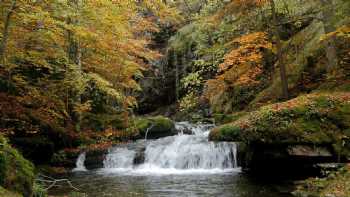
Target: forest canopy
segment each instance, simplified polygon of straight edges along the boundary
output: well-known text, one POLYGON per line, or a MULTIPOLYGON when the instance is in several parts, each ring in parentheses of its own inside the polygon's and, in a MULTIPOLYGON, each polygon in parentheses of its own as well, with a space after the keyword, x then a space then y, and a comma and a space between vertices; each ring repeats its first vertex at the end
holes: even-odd
MULTIPOLYGON (((76 129, 80 130, 80 123, 89 112, 98 113, 128 113, 128 108, 137 105, 131 92, 140 90, 137 80, 142 78, 142 70, 147 69, 147 64, 160 57, 159 52, 150 48, 152 33, 157 32, 162 24, 171 23, 175 24, 181 19, 174 9, 157 0, 147 0, 139 2, 131 0, 114 1, 106 0, 90 1, 68 0, 30 1, 17 0, 6 0, 1 2, 0 38, 1 86, 4 93, 14 96, 23 107, 36 102, 33 111, 39 110, 42 121, 69 124, 70 120, 76 121, 76 129)), ((2 113, 6 113, 3 109, 2 113)))
MULTIPOLYGON (((75 160, 82 151, 107 152, 112 145, 150 138, 157 139, 175 134, 186 135, 192 132, 185 130, 178 131, 177 122, 208 124, 216 127, 206 133, 208 140, 219 141, 240 141, 253 151, 257 147, 262 148, 279 147, 287 153, 290 146, 306 146, 317 145, 330 151, 332 161, 349 161, 350 143, 349 125, 350 57, 350 0, 91 0, 0 0, 0 195, 3 188, 31 195, 34 185, 35 167, 45 165, 61 168, 69 168, 75 165, 75 160), (22 174, 27 174, 29 178, 21 181, 27 186, 13 184, 13 180, 20 180, 22 174), (19 166, 10 166, 11 161, 18 161, 19 166), (17 176, 13 174, 15 170, 23 172, 17 176)), ((260 154, 246 154, 250 156, 260 156, 260 154)))

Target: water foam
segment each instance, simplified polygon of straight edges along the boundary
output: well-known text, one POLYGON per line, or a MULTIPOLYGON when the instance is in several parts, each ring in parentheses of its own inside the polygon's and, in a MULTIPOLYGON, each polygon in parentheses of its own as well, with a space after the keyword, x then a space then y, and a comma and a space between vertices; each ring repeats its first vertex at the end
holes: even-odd
POLYGON ((71 171, 76 172, 83 171, 87 171, 87 170, 84 164, 85 162, 86 157, 86 153, 84 151, 82 154, 81 152, 77 159, 76 164, 76 168, 75 168, 71 171))
POLYGON ((135 165, 134 161, 137 154, 137 151, 127 147, 117 147, 110 149, 109 153, 104 161, 104 168, 99 172, 134 174, 157 174, 161 175, 176 174, 209 174, 226 173, 240 171, 237 167, 236 154, 236 143, 222 142, 217 143, 208 141, 209 132, 213 125, 203 124, 191 124, 187 122, 181 122, 176 124, 176 128, 179 132, 178 135, 145 142, 144 161, 142 164, 135 165), (184 130, 191 131, 192 135, 184 134, 184 130))

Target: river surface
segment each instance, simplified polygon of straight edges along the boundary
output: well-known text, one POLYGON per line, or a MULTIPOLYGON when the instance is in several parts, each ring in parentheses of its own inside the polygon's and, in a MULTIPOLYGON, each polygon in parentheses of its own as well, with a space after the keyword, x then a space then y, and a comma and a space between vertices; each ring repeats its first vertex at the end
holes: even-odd
MULTIPOLYGON (((199 124, 196 125, 185 122, 180 122, 175 125, 179 135, 162 138, 157 140, 138 140, 137 142, 111 148, 103 161, 104 168, 91 171, 87 171, 84 165, 85 154, 81 154, 77 161, 77 168, 73 170, 72 174, 68 177, 74 186, 87 196, 96 197, 110 196, 121 197, 143 196, 152 197, 215 197, 219 196, 226 197, 280 197, 289 196, 280 192, 284 189, 281 184, 274 184, 265 180, 255 180, 243 173, 237 164, 236 151, 236 143, 224 142, 216 143, 208 141, 208 134, 213 125, 199 124)), ((62 187, 54 190, 51 194, 66 194, 70 191, 69 187, 62 187)))

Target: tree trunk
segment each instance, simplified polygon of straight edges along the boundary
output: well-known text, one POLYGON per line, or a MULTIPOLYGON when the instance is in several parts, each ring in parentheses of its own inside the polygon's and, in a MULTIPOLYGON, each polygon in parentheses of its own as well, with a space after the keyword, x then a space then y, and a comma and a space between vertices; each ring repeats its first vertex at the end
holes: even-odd
POLYGON ((179 63, 180 65, 179 58, 177 52, 174 52, 175 62, 175 100, 176 98, 175 102, 177 103, 179 99, 179 85, 180 81, 179 76, 179 65, 180 67, 179 63))
POLYGON ((278 29, 279 29, 278 25, 276 9, 274 0, 269 0, 271 8, 272 13, 272 17, 273 29, 275 39, 277 50, 277 67, 281 68, 280 69, 280 74, 282 90, 282 95, 283 99, 287 99, 289 98, 288 85, 288 77, 286 73, 286 67, 283 60, 282 47, 281 40, 280 38, 278 29))
MULTIPOLYGON (((335 27, 333 26, 331 22, 335 11, 333 5, 333 1, 331 0, 320 0, 322 4, 323 7, 321 20, 323 24, 325 34, 335 31, 335 27)), ((328 61, 327 70, 330 71, 336 69, 338 64, 338 60, 335 40, 334 36, 331 36, 325 43, 326 52, 326 56, 328 61)))
POLYGON ((9 27, 11 23, 11 18, 13 14, 15 9, 16 9, 17 0, 13 0, 9 11, 6 16, 4 23, 4 29, 2 33, 3 37, 0 44, 0 65, 3 65, 4 63, 5 57, 5 53, 7 45, 7 43, 9 36, 9 27))
MULTIPOLYGON (((70 30, 68 30, 67 34, 68 44, 69 42, 68 49, 68 55, 69 63, 77 66, 78 75, 82 75, 82 71, 81 54, 81 50, 79 42, 74 36, 74 32, 70 30)), ((81 112, 74 111, 73 115, 74 119, 76 122, 76 130, 79 131, 81 130, 81 123, 82 117, 81 112)), ((75 92, 73 92, 73 97, 74 101, 73 105, 76 104, 80 105, 81 103, 81 95, 79 91, 75 92)), ((68 3, 72 6, 77 10, 79 9, 79 0, 72 0, 68 3)), ((67 24, 73 24, 75 25, 79 23, 79 20, 76 18, 68 18, 67 24)))

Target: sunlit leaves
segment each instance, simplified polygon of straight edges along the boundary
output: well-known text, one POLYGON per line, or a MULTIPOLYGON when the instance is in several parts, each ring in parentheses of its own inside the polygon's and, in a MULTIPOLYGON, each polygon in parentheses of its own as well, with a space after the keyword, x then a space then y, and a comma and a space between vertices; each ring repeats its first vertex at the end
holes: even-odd
POLYGON ((199 103, 199 99, 194 92, 191 92, 189 93, 180 100, 179 107, 180 111, 185 111, 194 109, 198 104, 199 103))
POLYGON ((203 77, 201 77, 199 72, 193 72, 195 73, 191 73, 182 79, 181 81, 183 88, 187 89, 188 90, 192 88, 193 88, 197 87, 201 85, 203 79, 201 78, 203 77))
MULTIPOLYGON (((136 99, 131 96, 133 91, 141 91, 140 87, 136 80, 142 77, 142 71, 146 69, 148 63, 154 61, 160 57, 159 53, 149 48, 153 33, 158 31, 159 25, 172 23, 177 24, 181 18, 175 9, 168 6, 161 0, 146 0, 142 1, 126 0, 89 0, 85 1, 77 0, 58 0, 30 1, 18 0, 10 22, 9 35, 4 61, 4 68, 0 70, 1 75, 16 85, 21 94, 30 96, 25 100, 35 99, 38 94, 42 96, 42 102, 51 103, 50 98, 59 98, 51 102, 61 107, 65 114, 70 114, 74 119, 74 112, 83 113, 93 110, 96 95, 101 96, 100 101, 109 109, 113 108, 114 113, 118 110, 128 111, 128 108, 136 106, 136 99), (72 48, 76 49, 75 59, 72 60, 72 48), (36 94, 32 94, 35 89, 36 94)), ((3 38, 4 22, 7 13, 11 10, 12 0, 5 0, 0 2, 0 42, 3 38)), ((57 108, 53 108, 50 112, 54 113, 57 108)), ((43 112, 43 116, 48 114, 43 112)))
POLYGON ((220 64, 218 71, 219 75, 214 79, 208 80, 206 84, 206 88, 204 94, 213 106, 219 103, 223 104, 227 99, 232 100, 234 98, 227 98, 223 95, 236 90, 240 94, 242 89, 248 89, 260 85, 260 78, 265 71, 263 66, 264 54, 264 50, 272 50, 272 43, 268 42, 267 34, 263 32, 258 32, 254 33, 248 34, 233 40, 230 44, 237 47, 226 55, 224 63, 220 64))

